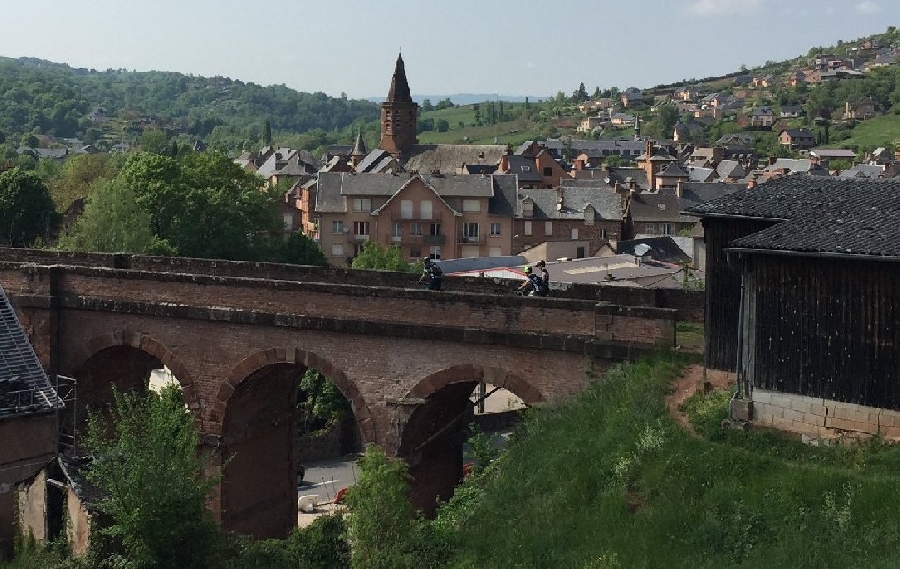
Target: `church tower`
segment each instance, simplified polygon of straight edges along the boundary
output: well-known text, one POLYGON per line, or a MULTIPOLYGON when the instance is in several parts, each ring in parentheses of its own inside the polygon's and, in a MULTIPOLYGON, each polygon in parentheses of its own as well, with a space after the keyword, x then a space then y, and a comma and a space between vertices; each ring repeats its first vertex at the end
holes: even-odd
POLYGON ((396 158, 400 158, 411 144, 417 144, 416 133, 417 111, 418 105, 412 101, 409 87, 406 77, 404 63, 400 54, 398 57, 387 99, 381 106, 381 137, 379 147, 391 154, 396 158))

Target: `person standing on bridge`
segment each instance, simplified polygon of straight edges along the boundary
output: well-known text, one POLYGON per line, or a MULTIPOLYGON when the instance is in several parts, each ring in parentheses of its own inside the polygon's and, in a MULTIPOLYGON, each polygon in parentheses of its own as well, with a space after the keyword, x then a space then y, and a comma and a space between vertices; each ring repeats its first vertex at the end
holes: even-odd
POLYGON ((442 287, 442 271, 438 265, 431 260, 428 256, 423 259, 423 273, 419 280, 419 283, 425 282, 427 289, 431 290, 440 291, 442 287))
POLYGON ((547 296, 549 292, 550 276, 548 271, 546 268, 546 263, 543 259, 536 264, 536 266, 540 271, 539 279, 540 277, 540 288, 535 292, 539 296, 547 296))

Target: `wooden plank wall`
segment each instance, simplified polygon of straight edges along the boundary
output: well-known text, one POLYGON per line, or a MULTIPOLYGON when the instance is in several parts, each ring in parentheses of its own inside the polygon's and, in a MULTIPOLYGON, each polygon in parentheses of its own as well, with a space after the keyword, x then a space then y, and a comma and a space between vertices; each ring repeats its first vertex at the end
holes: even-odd
POLYGON ((751 380, 756 387, 890 409, 900 409, 900 263, 753 254, 752 261, 755 301, 755 335, 750 336, 755 343, 748 352, 754 356, 751 380))
POLYGON ((735 371, 738 357, 737 339, 741 286, 741 267, 737 263, 729 265, 725 249, 731 241, 769 227, 773 222, 735 219, 705 218, 703 222, 706 246, 706 292, 704 365, 710 368, 731 371, 735 371))

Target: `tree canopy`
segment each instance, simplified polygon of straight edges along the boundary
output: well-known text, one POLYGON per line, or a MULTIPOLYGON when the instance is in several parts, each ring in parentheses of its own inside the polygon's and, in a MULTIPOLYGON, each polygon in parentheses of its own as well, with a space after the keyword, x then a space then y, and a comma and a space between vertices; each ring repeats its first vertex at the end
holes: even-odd
POLYGON ((97 506, 111 521, 98 532, 106 539, 91 538, 92 554, 102 557, 121 557, 134 569, 165 567, 199 568, 207 566, 212 552, 217 546, 217 529, 206 506, 207 495, 217 480, 204 476, 205 464, 197 452, 199 436, 191 416, 186 409, 178 386, 168 386, 160 393, 150 392, 145 395, 114 392, 114 402, 108 420, 98 413, 89 416, 86 443, 93 459, 86 473, 88 478, 105 496, 97 506))
POLYGON ((9 246, 20 247, 28 245, 38 238, 47 238, 55 228, 59 220, 49 190, 44 182, 34 173, 15 168, 0 173, 0 242, 9 246))

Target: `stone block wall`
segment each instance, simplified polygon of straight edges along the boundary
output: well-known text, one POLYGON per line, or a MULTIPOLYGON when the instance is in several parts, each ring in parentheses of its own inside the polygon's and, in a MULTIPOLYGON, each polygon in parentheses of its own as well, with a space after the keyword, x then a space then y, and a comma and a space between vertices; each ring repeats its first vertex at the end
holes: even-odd
POLYGON ((837 438, 848 433, 856 435, 871 435, 880 434, 888 439, 900 440, 900 412, 827 399, 778 392, 754 388, 752 396, 753 406, 752 423, 819 438, 837 438))

